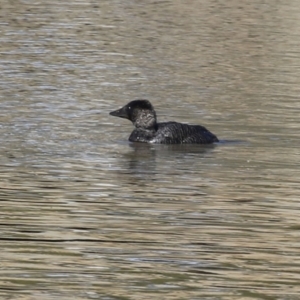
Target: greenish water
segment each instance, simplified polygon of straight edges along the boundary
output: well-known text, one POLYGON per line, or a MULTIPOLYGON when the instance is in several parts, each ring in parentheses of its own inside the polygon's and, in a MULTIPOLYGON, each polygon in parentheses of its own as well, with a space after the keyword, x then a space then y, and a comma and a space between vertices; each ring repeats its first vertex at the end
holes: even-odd
POLYGON ((297 1, 269 3, 257 0, 250 3, 210 1, 88 1, 0 1, 1 26, 0 47, 0 201, 1 208, 0 231, 0 299, 156 299, 300 299, 300 249, 299 236, 300 183, 299 154, 300 31, 299 21, 300 5, 297 1), (205 125, 223 141, 213 147, 130 144, 127 140, 133 126, 128 121, 111 117, 109 112, 136 98, 146 98, 152 101, 160 121, 172 120, 205 125))

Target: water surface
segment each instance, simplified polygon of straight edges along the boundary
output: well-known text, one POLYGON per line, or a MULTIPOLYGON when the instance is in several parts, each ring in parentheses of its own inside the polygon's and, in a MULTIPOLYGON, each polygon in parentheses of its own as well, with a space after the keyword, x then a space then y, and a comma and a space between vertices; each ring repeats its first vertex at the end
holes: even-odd
POLYGON ((0 295, 3 299, 289 299, 299 299, 300 265, 299 223, 300 193, 299 148, 300 36, 299 21, 300 5, 298 1, 267 3, 263 1, 145 1, 39 1, 1 1, 0 72, 0 137, 1 248, 0 295), (172 120, 204 125, 217 135, 222 142, 212 146, 198 146, 130 144, 127 140, 133 126, 128 121, 111 117, 108 113, 136 98, 147 98, 154 104, 160 121, 172 120))

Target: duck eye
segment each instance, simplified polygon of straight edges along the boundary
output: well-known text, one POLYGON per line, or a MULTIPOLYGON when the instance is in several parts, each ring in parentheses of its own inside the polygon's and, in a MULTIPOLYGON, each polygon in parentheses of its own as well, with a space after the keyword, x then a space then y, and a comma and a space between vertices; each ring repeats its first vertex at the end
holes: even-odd
POLYGON ((129 105, 128 109, 131 110, 131 107, 129 105))

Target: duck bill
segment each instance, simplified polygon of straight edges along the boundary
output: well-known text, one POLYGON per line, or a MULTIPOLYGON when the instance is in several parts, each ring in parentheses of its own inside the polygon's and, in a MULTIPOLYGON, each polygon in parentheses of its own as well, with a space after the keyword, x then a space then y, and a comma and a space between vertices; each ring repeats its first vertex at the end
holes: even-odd
POLYGON ((109 113, 110 115, 122 118, 124 118, 128 119, 128 115, 124 108, 122 108, 117 110, 116 110, 109 113))

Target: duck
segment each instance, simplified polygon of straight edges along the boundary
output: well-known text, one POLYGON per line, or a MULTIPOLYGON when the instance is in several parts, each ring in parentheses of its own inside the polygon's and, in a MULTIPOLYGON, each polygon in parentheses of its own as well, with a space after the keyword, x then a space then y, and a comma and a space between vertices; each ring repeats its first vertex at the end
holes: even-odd
POLYGON ((212 133, 202 125, 191 125, 173 121, 157 123, 156 113, 152 104, 148 100, 138 99, 130 102, 121 108, 110 112, 110 115, 130 120, 135 127, 129 137, 129 142, 136 142, 156 144, 210 144, 219 142, 217 136, 212 133))

